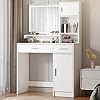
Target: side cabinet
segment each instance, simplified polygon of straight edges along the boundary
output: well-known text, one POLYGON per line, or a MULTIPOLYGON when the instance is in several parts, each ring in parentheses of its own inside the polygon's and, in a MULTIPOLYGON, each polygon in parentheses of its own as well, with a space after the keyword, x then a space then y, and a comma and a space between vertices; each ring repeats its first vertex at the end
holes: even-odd
POLYGON ((58 46, 57 48, 57 46, 53 49, 55 49, 54 52, 53 58, 54 62, 54 96, 58 96, 69 97, 74 97, 74 54, 73 50, 74 51, 73 49, 74 45, 72 45, 68 44, 70 45, 66 45, 58 46))
POLYGON ((100 84, 100 76, 99 78, 100 74, 100 69, 84 68, 86 69, 81 69, 80 72, 80 81, 81 85, 80 83, 80 88, 83 90, 94 90, 95 87, 99 84, 100 84))

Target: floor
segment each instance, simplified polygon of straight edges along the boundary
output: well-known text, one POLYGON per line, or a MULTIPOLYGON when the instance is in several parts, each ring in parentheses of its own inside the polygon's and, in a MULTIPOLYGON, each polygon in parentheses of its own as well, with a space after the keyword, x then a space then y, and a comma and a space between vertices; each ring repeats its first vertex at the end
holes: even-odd
POLYGON ((35 93, 34 92, 28 92, 28 93, 21 94, 17 96, 16 95, 15 93, 7 94, 1 97, 1 99, 0 100, 89 100, 89 98, 88 97, 76 97, 76 98, 60 98, 60 97, 55 97, 56 98, 52 97, 52 94, 51 93, 37 93, 35 92, 35 93), (10 98, 10 97, 14 97, 14 98, 10 98), (10 98, 10 99, 9 99, 10 98), (37 98, 37 99, 36 98, 37 98), (44 99, 45 98, 45 99, 44 99))

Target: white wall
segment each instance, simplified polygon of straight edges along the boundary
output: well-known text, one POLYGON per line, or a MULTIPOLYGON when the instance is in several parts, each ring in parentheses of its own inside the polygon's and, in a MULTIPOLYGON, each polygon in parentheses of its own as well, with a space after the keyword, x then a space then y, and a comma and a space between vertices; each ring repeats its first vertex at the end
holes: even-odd
MULTIPOLYGON (((98 65, 100 65, 100 42, 99 44, 100 40, 100 27, 99 29, 100 21, 100 15, 99 11, 100 7, 100 0, 95 0, 93 3, 93 0, 82 0, 84 1, 83 4, 84 4, 83 7, 83 48, 84 52, 83 50, 84 54, 83 52, 84 55, 86 54, 85 49, 89 47, 93 49, 94 49, 95 53, 96 53, 97 57, 95 64, 98 65)), ((86 56, 83 56, 83 65, 85 66, 89 64, 89 62, 86 57, 86 56)))
POLYGON ((99 65, 100 65, 100 12, 99 14, 100 10, 100 0, 95 0, 95 2, 90 2, 89 0, 90 8, 90 17, 91 15, 90 20, 90 25, 91 23, 90 31, 91 35, 90 36, 90 41, 91 39, 90 43, 91 49, 92 47, 95 51, 97 55, 97 59, 96 64, 99 65))
MULTIPOLYGON (((94 50, 96 53, 97 54, 96 65, 100 65, 100 42, 99 44, 100 40, 100 27, 99 29, 100 21, 100 12, 99 14, 100 10, 99 12, 100 6, 100 0, 94 0, 96 1, 90 0, 81 0, 83 3, 83 13, 82 11, 83 17, 83 24, 82 22, 83 28, 82 26, 83 32, 83 65, 85 68, 88 64, 89 66, 89 61, 87 60, 86 53, 86 48, 90 48, 89 47, 93 49, 94 49, 94 50)), ((23 5, 24 8, 23 13, 23 31, 26 32, 28 31, 28 16, 27 18, 28 10, 28 6, 27 4, 31 3, 35 3, 35 4, 40 2, 41 4, 48 3, 48 1, 46 0, 23 0, 24 4, 23 5)), ((50 3, 58 3, 58 0, 49 0, 50 3)), ((68 1, 66 0, 59 0, 62 1, 68 1)))

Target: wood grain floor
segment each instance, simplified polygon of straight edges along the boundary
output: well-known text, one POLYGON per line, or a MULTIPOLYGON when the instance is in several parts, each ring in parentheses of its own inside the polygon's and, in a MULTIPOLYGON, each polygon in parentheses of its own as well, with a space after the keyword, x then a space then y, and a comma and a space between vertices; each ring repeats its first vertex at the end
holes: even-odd
POLYGON ((42 97, 43 98, 43 97, 46 98, 53 98, 51 99, 50 100, 89 100, 89 97, 82 97, 68 98, 54 97, 53 97, 51 93, 45 93, 33 92, 29 92, 27 93, 21 94, 17 96, 15 93, 7 94, 2 96, 0 100, 48 100, 50 99, 33 99, 36 98, 42 97), (15 97, 12 99, 8 99, 6 98, 11 98, 9 97, 15 97), (23 97, 28 97, 29 98, 30 96, 30 99, 25 98, 23 97))

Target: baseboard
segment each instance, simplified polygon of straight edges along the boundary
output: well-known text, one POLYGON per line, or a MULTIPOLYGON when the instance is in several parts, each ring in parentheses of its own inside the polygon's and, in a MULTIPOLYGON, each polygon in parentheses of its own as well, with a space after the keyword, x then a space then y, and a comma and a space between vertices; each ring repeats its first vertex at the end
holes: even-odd
POLYGON ((66 92, 57 92, 57 90, 54 94, 55 96, 62 97, 69 97, 73 98, 74 96, 75 95, 71 92, 72 93, 66 92))

